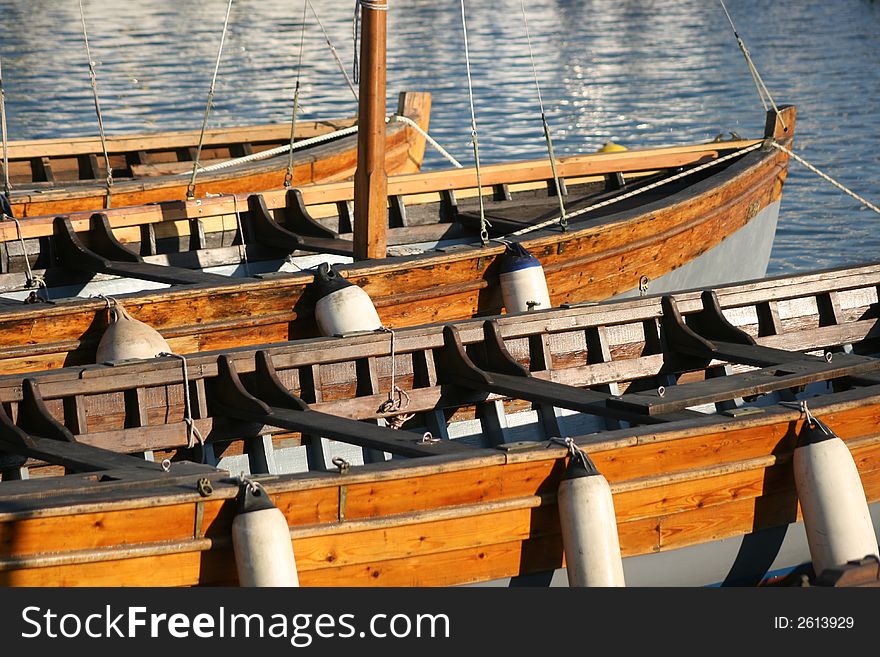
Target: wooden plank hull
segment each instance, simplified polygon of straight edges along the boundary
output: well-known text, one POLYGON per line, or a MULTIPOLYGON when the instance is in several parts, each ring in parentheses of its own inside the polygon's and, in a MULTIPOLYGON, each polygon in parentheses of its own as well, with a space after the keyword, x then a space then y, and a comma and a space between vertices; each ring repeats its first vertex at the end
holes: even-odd
POLYGON ((615 299, 630 298, 643 294, 657 294, 704 287, 709 287, 763 278, 767 273, 780 210, 780 202, 776 201, 763 208, 743 227, 714 246, 683 265, 657 278, 646 282, 644 291, 638 287, 613 297, 615 299))
MULTIPOLYGON (((134 135, 111 139, 108 144, 112 168, 124 174, 113 183, 112 208, 185 199, 192 169, 192 161, 139 166, 130 164, 132 153, 157 160, 183 151, 189 156, 199 141, 197 133, 172 133, 164 135, 134 135), (151 175, 137 175, 151 166, 156 171, 151 175), (178 174, 161 173, 172 167, 178 174)), ((14 215, 18 218, 99 210, 106 207, 106 171, 100 169, 90 181, 59 178, 54 182, 13 181, 11 204, 14 215)), ((196 179, 195 196, 244 193, 283 188, 289 158, 285 155, 201 174, 196 179)), ((357 135, 353 134, 295 152, 293 182, 298 185, 344 180, 353 177, 357 162, 357 135)), ((10 143, 11 168, 31 169, 33 160, 54 161, 60 177, 65 165, 76 167, 79 160, 99 154, 98 160, 103 161, 101 143, 93 139, 55 140, 10 143)), ((202 167, 234 158, 243 145, 257 145, 256 152, 289 143, 289 125, 214 130, 208 133, 202 167)), ((426 141, 416 130, 401 123, 390 123, 386 135, 386 167, 392 174, 419 171, 426 141)), ((430 110, 430 95, 425 93, 401 93, 399 112, 427 131, 430 110)), ((355 125, 355 120, 311 122, 301 128, 297 139, 317 137, 355 125)))
MULTIPOLYGON (((610 212, 599 221, 587 220, 563 233, 553 226, 522 236, 522 244, 543 264, 553 306, 604 300, 632 292, 643 278, 655 281, 672 274, 732 239, 756 218, 765 224, 778 206, 787 169, 787 155, 770 147, 749 153, 717 173, 658 196, 645 205, 610 212)), ((303 272, 216 287, 183 287, 128 296, 124 303, 133 316, 159 330, 177 353, 190 353, 318 335, 313 314, 312 273, 303 272)), ((394 328, 500 313, 503 309, 497 271, 504 246, 486 245, 359 262, 339 267, 344 275, 371 296, 383 325, 394 328)), ((49 306, 43 304, 0 309, 0 372, 18 372, 91 362, 96 344, 106 325, 103 301, 62 301, 49 306)), ((172 209, 175 217, 205 218, 212 212, 234 212, 232 201, 212 199, 218 203, 172 209)), ((343 187, 302 192, 304 200, 310 193, 317 204, 338 203, 345 199, 343 187)), ((119 226, 162 220, 156 209, 146 209, 136 217, 120 215, 119 226)), ((389 194, 401 187, 415 192, 424 180, 420 175, 389 181, 389 194)), ((636 157, 629 153, 614 166, 645 167, 654 155, 636 157)), ((37 218, 28 235, 40 236, 48 225, 37 218)), ((688 286, 699 285, 702 274, 718 269, 708 266, 687 282, 688 286)), ((278 197, 265 194, 267 205, 277 207, 278 197)), ((590 158, 578 169, 581 173, 595 166, 590 158)), ((742 270, 736 280, 763 272, 742 270)), ((73 226, 88 222, 86 218, 71 216, 73 226)))
MULTIPOLYGON (((328 476, 324 482, 272 481, 265 485, 289 520, 300 581, 302 586, 443 586, 484 582, 545 572, 565 566, 554 494, 566 461, 557 449, 502 463, 501 457, 444 465, 359 476, 341 483, 339 476, 328 476), (339 521, 340 485, 346 487, 344 521, 339 521)), ((622 554, 637 557, 712 544, 720 540, 786 527, 801 518, 788 462, 791 454, 772 439, 795 431, 799 422, 794 413, 758 427, 724 428, 698 436, 699 450, 682 444, 684 452, 711 457, 712 467, 698 469, 680 457, 666 457, 665 449, 687 440, 675 435, 659 435, 651 458, 623 446, 598 445, 589 452, 612 483, 622 554), (717 449, 736 440, 737 433, 759 430, 771 438, 747 451, 751 458, 720 460, 717 449), (608 464, 624 460, 632 472, 618 475, 608 464)), ((229 543, 232 500, 200 498, 194 491, 171 503, 139 500, 97 505, 93 512, 49 509, 35 518, 14 520, 3 514, 0 560, 0 583, 9 586, 141 586, 228 585, 236 583, 234 556, 229 543)), ((845 424, 860 436, 848 439, 870 502, 880 503, 880 448, 872 430, 880 411, 876 399, 864 408, 836 407, 828 420, 834 427, 845 424)), ((689 566, 681 563, 658 583, 675 586, 689 566)), ((753 563, 772 565, 776 556, 771 545, 764 555, 752 555, 753 563)), ((784 565, 789 568, 809 560, 809 553, 795 552, 784 565)), ((214 492, 223 499, 236 491, 230 488, 214 492)), ((715 573, 733 565, 715 561, 715 573)))
MULTIPOLYGON (((314 444, 290 430, 233 419, 229 398, 221 397, 220 356, 231 358, 251 393, 261 396, 257 349, 190 357, 188 386, 194 391, 195 424, 217 449, 239 440, 238 452, 228 446, 218 471, 188 471, 180 363, 172 359, 56 370, 0 378, 0 403, 23 427, 35 427, 26 399, 29 384, 38 386, 47 412, 73 432, 79 445, 128 452, 151 450, 174 459, 169 472, 146 479, 115 471, 37 478, 48 466, 33 459, 0 462, 0 583, 11 586, 187 586, 237 583, 230 534, 239 484, 221 470, 245 459, 288 522, 302 586, 412 586, 560 582, 565 564, 555 497, 568 460, 567 449, 546 439, 571 435, 611 484, 619 538, 629 585, 752 584, 808 562, 791 459, 805 415, 773 395, 797 394, 849 447, 877 525, 880 505, 880 360, 867 355, 880 351, 878 296, 880 264, 719 288, 715 296, 729 324, 754 339, 753 357, 791 357, 790 365, 837 366, 836 374, 811 379, 811 389, 781 384, 776 392, 754 393, 753 378, 781 380, 780 366, 759 372, 739 361, 672 365, 679 358, 666 299, 648 297, 594 306, 527 313, 492 320, 511 355, 539 381, 553 381, 595 395, 608 392, 604 412, 649 396, 666 375, 669 400, 688 391, 690 400, 750 398, 732 411, 692 411, 676 417, 633 418, 629 426, 609 426, 603 413, 551 414, 545 402, 530 402, 447 379, 451 354, 445 327, 427 326, 397 331, 393 356, 388 335, 299 341, 265 347, 285 388, 309 401, 310 410, 376 423, 395 367, 397 384, 408 390, 410 411, 434 431, 450 433, 443 443, 469 442, 453 436, 454 427, 477 423, 479 444, 469 451, 359 463, 337 473, 332 467, 285 473, 269 463, 314 444), (36 475, 25 481, 5 480, 23 464, 36 475), (272 457, 259 466, 253 455, 268 443, 272 457), (202 475, 211 479, 210 493, 196 484, 202 475), (667 340, 659 346, 659 319, 667 340), (490 415, 502 403, 504 417, 490 415)), ((692 292, 675 295, 680 313, 706 318, 707 296, 692 292)), ((478 347, 487 325, 472 320, 455 324, 462 344, 478 347)), ((420 425, 392 434, 419 438, 420 425)))

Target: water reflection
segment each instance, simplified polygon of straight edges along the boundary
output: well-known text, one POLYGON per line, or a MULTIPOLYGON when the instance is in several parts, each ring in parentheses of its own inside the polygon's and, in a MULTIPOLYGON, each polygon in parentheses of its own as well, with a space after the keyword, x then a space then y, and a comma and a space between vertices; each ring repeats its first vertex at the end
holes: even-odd
MULTIPOLYGON (((593 151, 610 139, 633 146, 713 139, 717 133, 733 131, 750 138, 761 133, 764 115, 751 79, 718 3, 693 0, 532 0, 527 6, 538 77, 559 155, 593 151)), ((728 6, 777 102, 799 105, 798 148, 802 155, 869 198, 880 167, 878 119, 880 76, 880 4, 866 0, 851 2, 730 0, 728 6)), ((164 129, 196 129, 200 126, 227 0, 112 2, 98 0, 84 3, 107 132, 164 129)), ((0 44, 11 139, 95 134, 97 130, 76 3, 38 0, 0 0, 0 44)), ((536 94, 518 0, 472 1, 467 4, 469 42, 482 156, 487 162, 545 156, 536 94)), ((211 117, 211 126, 288 120, 296 72, 302 4, 288 0, 237 0, 234 4, 211 117)), ((401 89, 427 89, 434 94, 431 134, 461 162, 472 162, 459 1, 393 0, 389 17, 389 107, 401 89)), ((782 273, 867 261, 878 251, 877 217, 794 163, 787 186, 769 273, 782 273)), ((351 115, 356 104, 311 14, 306 25, 301 100, 306 117, 351 115)), ((346 66, 352 66, 352 1, 313 3, 346 66)), ((447 165, 440 155, 428 151, 425 168, 447 165)))

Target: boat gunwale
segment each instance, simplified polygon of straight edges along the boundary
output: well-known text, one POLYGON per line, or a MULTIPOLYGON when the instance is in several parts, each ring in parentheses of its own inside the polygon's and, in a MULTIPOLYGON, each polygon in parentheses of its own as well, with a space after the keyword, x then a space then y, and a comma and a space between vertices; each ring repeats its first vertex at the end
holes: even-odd
MULTIPOLYGON (((172 200, 156 203, 107 209, 102 211, 108 216, 112 228, 130 227, 165 221, 193 219, 234 214, 236 204, 244 207, 251 192, 210 196, 193 200, 172 200), (149 215, 146 219, 137 217, 140 213, 149 215)), ((420 195, 452 190, 476 188, 474 168, 454 169, 391 175, 388 180, 388 195, 420 195), (396 187, 408 187, 413 180, 427 180, 430 175, 432 183, 417 191, 401 192, 396 187), (456 186, 449 177, 452 173, 458 176, 471 175, 475 180, 456 186), (439 174, 449 174, 439 179, 439 174)), ((481 177, 487 181, 494 175, 504 179, 510 172, 524 167, 527 173, 516 176, 514 182, 521 183, 545 181, 549 174, 549 161, 542 159, 532 159, 485 166, 481 168, 481 177), (528 173, 535 166, 542 167, 540 172, 528 173)), ((299 188, 306 206, 352 201, 354 196, 352 182, 313 184, 299 188)), ((722 152, 749 147, 766 140, 755 139, 735 142, 723 142, 645 149, 633 149, 624 153, 634 158, 666 152, 685 153, 693 151, 722 152)), ((582 171, 591 163, 614 158, 620 153, 590 153, 557 159, 557 167, 565 173, 567 168, 575 169, 575 177, 613 172, 609 169, 596 167, 596 171, 582 171)), ((25 239, 50 235, 55 214, 29 217, 27 225, 23 226, 25 239)), ((263 197, 270 210, 284 207, 287 189, 255 191, 263 197)), ((91 215, 101 210, 66 212, 76 232, 89 230, 91 215)), ((19 239, 14 228, 0 224, 0 241, 6 242, 19 239)), ((642 166, 629 171, 651 171, 658 167, 642 166)), ((491 188, 491 183, 486 181, 483 188, 491 188)))
MULTIPOLYGON (((102 143, 99 135, 43 138, 8 141, 9 161, 23 161, 42 154, 51 157, 63 157, 95 153, 102 150, 102 143), (28 149, 50 149, 34 153, 28 149), (62 150, 69 146, 77 150, 62 150)), ((145 149, 142 142, 163 142, 163 147, 151 146, 145 150, 158 150, 197 146, 200 134, 199 129, 191 130, 170 130, 134 133, 119 133, 107 135, 106 142, 109 155, 118 155, 145 149)), ((214 146, 246 142, 253 143, 284 141, 289 139, 290 123, 259 123, 255 124, 205 128, 203 145, 214 146), (243 133, 241 138, 229 139, 235 133, 243 133), (256 138, 244 138, 252 133, 256 138)), ((299 121, 297 126, 307 134, 315 130, 322 134, 355 124, 356 118, 349 116, 341 116, 333 118, 299 121), (323 126, 327 130, 319 130, 323 126)))

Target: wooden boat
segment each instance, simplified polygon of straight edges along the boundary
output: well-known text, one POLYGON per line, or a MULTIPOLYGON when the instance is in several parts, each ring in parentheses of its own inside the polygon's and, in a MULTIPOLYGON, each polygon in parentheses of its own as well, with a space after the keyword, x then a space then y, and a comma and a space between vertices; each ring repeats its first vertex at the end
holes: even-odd
POLYGON ((0 224, 0 290, 19 292, 0 304, 0 374, 94 362, 96 345, 106 326, 106 303, 91 294, 118 295, 134 317, 159 331, 174 351, 187 354, 317 335, 314 265, 341 260, 337 273, 365 290, 378 311, 377 322, 392 328, 500 313, 503 308, 499 271, 507 251, 521 247, 539 261, 549 289, 544 305, 597 301, 628 295, 726 283, 763 276, 769 259, 789 154, 773 146, 791 145, 795 128, 795 107, 770 112, 762 139, 583 155, 552 162, 545 160, 385 177, 385 9, 363 6, 357 169, 353 182, 58 216, 33 217, 24 222, 0 224))
MULTIPOLYGON (((84 211, 94 211, 106 207, 107 187, 102 142, 96 137, 11 141, 8 145, 12 212, 17 218, 84 211)), ((113 177, 111 205, 116 208, 186 198, 200 135, 199 131, 111 135, 106 140, 113 177)), ((357 158, 357 135, 350 130, 357 122, 356 118, 297 121, 296 142, 310 140, 310 145, 295 151, 292 181, 299 185, 347 179, 355 173, 357 158)), ((290 138, 290 123, 206 129, 200 160, 201 167, 210 167, 288 145, 290 138)), ((195 196, 252 192, 282 188, 287 171, 288 157, 287 153, 199 173, 196 179, 195 196)), ((399 173, 419 171, 425 146, 425 135, 407 122, 391 120, 385 134, 388 172, 399 173)), ((400 93, 398 108, 392 118, 400 117, 413 122, 423 131, 427 131, 430 112, 430 94, 421 92, 400 93)))
POLYGON ((880 264, 665 295, 336 338, 319 338, 189 356, 185 376, 179 359, 92 365, 0 378, 0 444, 5 452, 0 487, 0 582, 9 586, 139 585, 160 586, 234 584, 237 576, 229 532, 245 472, 263 487, 288 521, 301 586, 413 586, 564 583, 557 493, 570 451, 552 438, 570 437, 610 482, 627 585, 757 584, 810 564, 791 461, 796 439, 806 420, 801 402, 843 440, 855 461, 876 525, 880 524, 880 388, 878 352, 880 264), (188 416, 206 442, 189 449, 188 416))
MULTIPOLYGON (((0 373, 94 362, 94 349, 106 325, 106 304, 92 294, 119 295, 133 316, 159 330, 176 352, 189 353, 318 335, 314 319, 313 266, 321 262, 341 262, 337 271, 369 293, 385 326, 398 327, 499 313, 503 310, 497 271, 507 246, 495 240, 483 246, 475 220, 477 185, 473 168, 394 176, 388 180, 388 256, 353 261, 352 184, 340 183, 269 192, 44 217, 0 224, 0 289, 8 302, 0 304, 0 373), (52 302, 22 305, 20 300, 46 298, 27 285, 42 276, 52 302)), ((568 211, 601 206, 572 219, 565 232, 556 223, 530 230, 558 212, 558 200, 545 191, 556 183, 547 160, 482 167, 485 208, 498 238, 524 246, 543 266, 553 306, 572 303, 726 283, 764 276, 768 264, 788 158, 770 143, 789 144, 794 126, 794 107, 783 110, 787 128, 772 114, 764 139, 577 156, 558 161, 557 168, 567 190, 568 211)))

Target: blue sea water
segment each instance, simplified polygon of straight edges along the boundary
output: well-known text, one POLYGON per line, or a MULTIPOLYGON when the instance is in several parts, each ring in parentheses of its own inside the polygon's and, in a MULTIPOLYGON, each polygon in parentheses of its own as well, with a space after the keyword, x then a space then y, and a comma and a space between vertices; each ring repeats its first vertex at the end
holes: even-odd
MULTIPOLYGON (((721 4, 705 0, 530 0, 526 6, 537 78, 558 155, 593 152, 609 139, 631 147, 662 145, 710 139, 732 131, 744 137, 760 137, 765 113, 721 4)), ((869 0, 728 0, 727 6, 775 102, 798 105, 796 149, 806 159, 876 204, 880 199, 880 3, 869 0)), ((141 0, 137 3, 83 0, 106 132, 200 128, 228 0, 141 0)), ((289 120, 294 84, 300 79, 303 117, 350 116, 357 106, 313 13, 307 12, 304 32, 302 0, 234 0, 209 125, 217 126, 289 120), (298 65, 301 38, 304 43, 302 66, 298 65)), ((0 51, 10 139, 98 134, 77 0, 0 0, 0 51)), ((537 91, 519 0, 467 0, 468 41, 481 159, 485 163, 546 156, 537 91)), ((465 165, 473 162, 460 1, 391 0, 388 21, 389 108, 401 89, 432 91, 431 135, 465 165)), ((878 216, 793 161, 786 186, 769 274, 781 274, 878 260, 878 216)), ((353 0, 312 2, 349 76, 353 65, 353 0)), ((448 166, 439 153, 427 152, 424 169, 448 166)))

